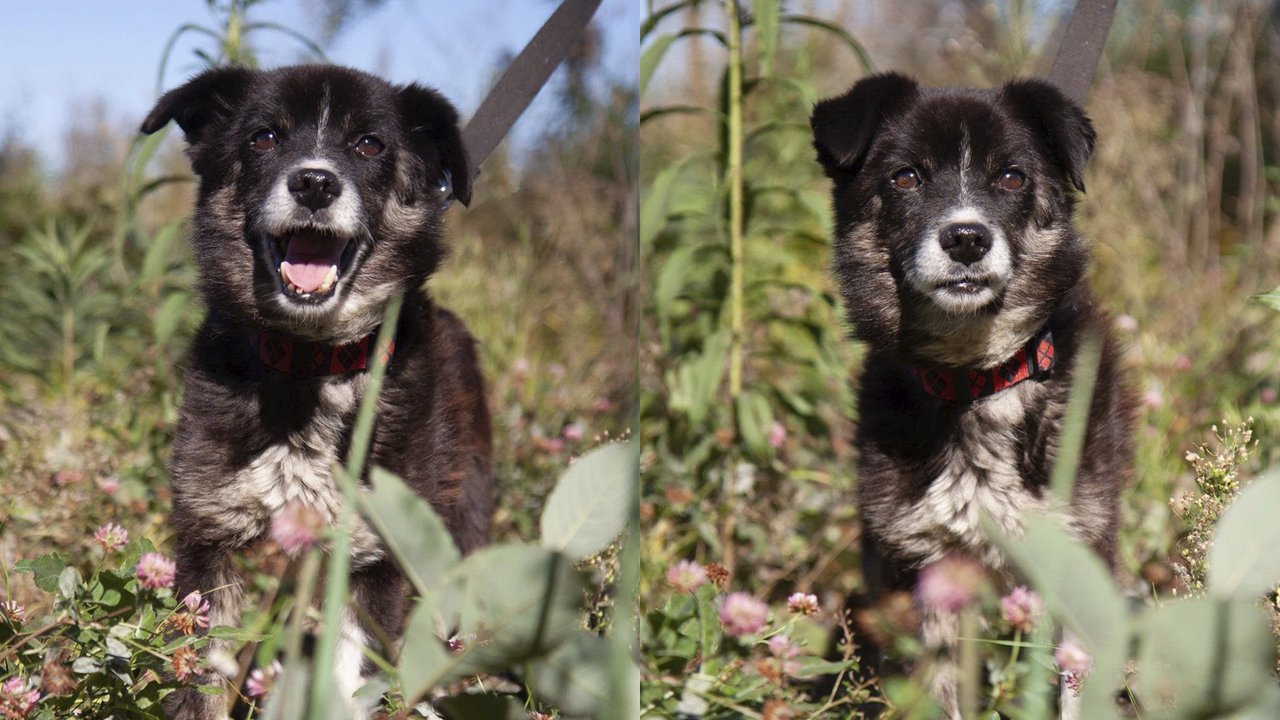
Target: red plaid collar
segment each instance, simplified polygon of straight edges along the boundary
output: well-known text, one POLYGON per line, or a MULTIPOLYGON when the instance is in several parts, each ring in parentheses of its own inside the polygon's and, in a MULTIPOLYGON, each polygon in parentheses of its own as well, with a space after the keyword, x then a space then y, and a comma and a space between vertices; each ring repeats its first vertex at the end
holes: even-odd
MULTIPOLYGON (((373 355, 377 331, 354 343, 336 346, 320 343, 298 341, 268 332, 263 331, 249 337, 249 343, 256 357, 266 366, 274 370, 302 377, 315 377, 359 371, 367 368, 373 355)), ((393 337, 384 354, 386 362, 390 360, 395 351, 395 341, 393 337)))
POLYGON ((915 367, 908 368, 912 375, 917 378, 925 392, 935 397, 949 401, 971 401, 986 397, 1024 381, 1046 375, 1055 365, 1055 349, 1051 332, 1046 326, 1034 336, 1008 360, 995 368, 983 370, 971 369, 942 369, 915 367))

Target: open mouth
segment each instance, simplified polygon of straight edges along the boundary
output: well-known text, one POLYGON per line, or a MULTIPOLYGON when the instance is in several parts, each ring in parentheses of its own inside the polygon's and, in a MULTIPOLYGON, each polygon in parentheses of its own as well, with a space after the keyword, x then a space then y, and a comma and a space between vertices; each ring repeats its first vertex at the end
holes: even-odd
POLYGON ((269 245, 273 254, 283 293, 288 298, 304 302, 317 303, 322 302, 334 294, 339 283, 349 269, 355 256, 357 245, 354 238, 311 227, 299 227, 270 238, 269 245))

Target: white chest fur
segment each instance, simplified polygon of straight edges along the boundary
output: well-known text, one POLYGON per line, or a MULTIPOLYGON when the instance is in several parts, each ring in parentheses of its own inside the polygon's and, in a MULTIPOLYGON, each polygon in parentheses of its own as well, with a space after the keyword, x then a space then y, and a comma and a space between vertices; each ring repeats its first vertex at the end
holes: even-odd
MULTIPOLYGON (((328 377, 322 381, 315 406, 307 422, 280 442, 268 446, 249 462, 219 494, 224 513, 222 519, 245 544, 264 532, 276 512, 293 503, 303 503, 317 510, 330 522, 337 518, 342 508, 342 492, 334 477, 333 468, 341 462, 339 447, 347 421, 358 406, 367 382, 365 374, 328 377)), ((357 527, 353 540, 353 556, 362 560, 380 557, 379 544, 370 530, 361 521, 357 527)))
POLYGON ((942 470, 931 482, 923 496, 908 510, 891 519, 884 531, 885 541, 906 555, 917 559, 921 565, 935 561, 950 551, 963 550, 974 553, 989 566, 999 566, 999 556, 984 540, 980 525, 982 514, 987 514, 1007 532, 1021 533, 1023 515, 1029 511, 1047 509, 1048 503, 1025 488, 1021 471, 1020 446, 1016 433, 1024 413, 1022 393, 1014 388, 976 403, 961 415, 956 438, 947 449, 942 470))

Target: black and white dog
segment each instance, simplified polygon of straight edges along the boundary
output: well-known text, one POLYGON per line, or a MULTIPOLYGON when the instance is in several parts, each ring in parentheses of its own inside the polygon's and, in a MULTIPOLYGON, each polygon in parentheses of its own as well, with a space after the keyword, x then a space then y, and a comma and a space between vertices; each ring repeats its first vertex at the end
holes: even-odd
MULTIPOLYGON (((917 570, 953 552, 972 555, 994 569, 1002 563, 979 529, 979 517, 986 512, 1007 531, 1018 532, 1028 510, 1058 510, 1070 529, 1110 564, 1113 560, 1119 517, 1119 494, 1130 467, 1134 405, 1120 373, 1118 348, 1105 339, 1077 480, 1068 508, 1054 508, 1048 487, 1082 338, 1107 324, 1083 280, 1090 252, 1071 224, 1075 190, 1084 190, 1084 170, 1096 136, 1084 112, 1046 81, 1022 80, 989 90, 924 88, 905 76, 890 73, 865 78, 845 94, 819 103, 811 115, 818 160, 834 184, 836 276, 855 334, 869 346, 859 392, 859 497, 866 582, 871 593, 913 588, 917 570)), ((955 618, 924 616, 925 643, 940 650, 956 637, 955 618)), ((954 680, 941 675, 934 686, 950 717, 958 717, 954 680)))
MULTIPOLYGON (((396 472, 440 513, 464 553, 487 541, 492 500, 490 424, 473 340, 459 319, 429 300, 422 286, 442 258, 443 213, 453 198, 468 203, 470 176, 455 109, 436 92, 414 85, 396 86, 355 70, 319 65, 260 71, 236 68, 209 70, 162 97, 141 126, 152 134, 174 119, 185 134, 199 187, 192 239, 207 316, 198 333, 185 377, 181 415, 171 459, 178 598, 199 589, 210 602, 212 625, 238 625, 241 593, 232 553, 264 537, 274 512, 301 502, 331 521, 340 510, 341 496, 330 469, 344 458, 375 350, 373 341, 390 298, 406 293, 378 409, 369 462, 396 472)), ((334 678, 347 699, 360 687, 368 667, 361 649, 375 637, 398 637, 405 612, 405 581, 373 532, 361 524, 352 540, 352 606, 347 608, 334 678)), ((201 720, 226 717, 226 699, 186 690, 173 694, 167 705, 169 717, 201 720)), ((370 708, 348 699, 350 717, 366 717, 370 708)))

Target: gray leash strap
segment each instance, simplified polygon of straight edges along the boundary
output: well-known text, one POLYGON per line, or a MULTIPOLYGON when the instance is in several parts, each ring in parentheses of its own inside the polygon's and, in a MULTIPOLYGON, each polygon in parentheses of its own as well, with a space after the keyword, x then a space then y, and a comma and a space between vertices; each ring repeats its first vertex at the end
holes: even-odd
POLYGON ((602 0, 564 0, 510 65, 478 108, 462 132, 463 143, 467 151, 473 180, 479 173, 480 167, 546 82, 554 70, 565 58, 599 6, 602 0))
POLYGON ((1077 0, 1068 25, 1062 37, 1048 80, 1064 92, 1070 99, 1083 106, 1105 44, 1115 12, 1116 0, 1077 0))

